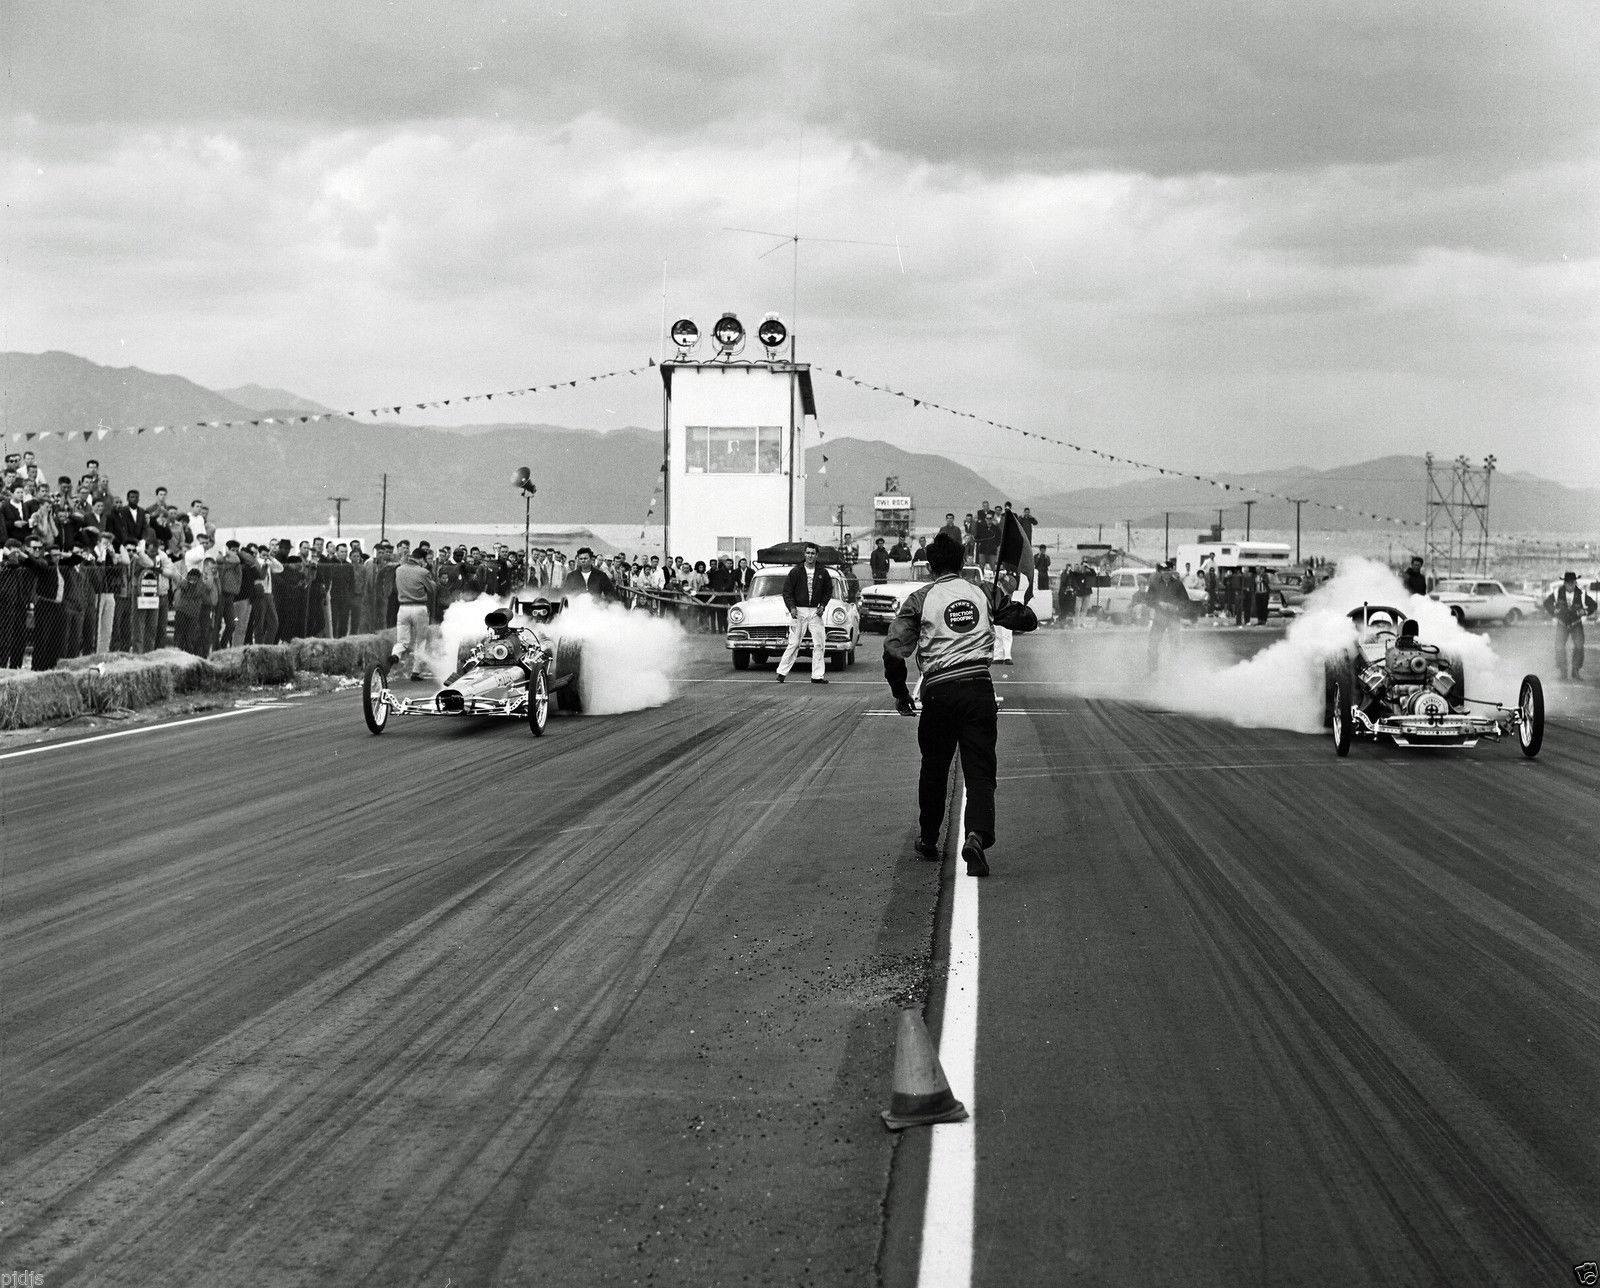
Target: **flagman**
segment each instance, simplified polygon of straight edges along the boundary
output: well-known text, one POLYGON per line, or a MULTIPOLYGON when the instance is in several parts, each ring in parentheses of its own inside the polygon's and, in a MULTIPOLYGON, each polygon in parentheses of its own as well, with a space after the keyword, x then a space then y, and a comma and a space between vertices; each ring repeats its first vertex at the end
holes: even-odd
MULTIPOLYGON (((970 876, 985 877, 990 873, 985 852, 995 843, 997 703, 990 673, 996 624, 1012 631, 1034 631, 1038 620, 1028 605, 1010 599, 1017 582, 1013 573, 999 570, 991 587, 974 586, 959 575, 965 558, 961 544, 941 532, 928 547, 928 564, 935 579, 908 596, 890 626, 884 648, 884 672, 901 715, 916 716, 918 709, 907 687, 907 660, 915 655, 921 674, 919 825, 915 851, 926 859, 937 859, 950 762, 959 747, 967 800, 962 856, 970 876)), ((1017 542, 1023 538, 1013 519, 1017 542)))

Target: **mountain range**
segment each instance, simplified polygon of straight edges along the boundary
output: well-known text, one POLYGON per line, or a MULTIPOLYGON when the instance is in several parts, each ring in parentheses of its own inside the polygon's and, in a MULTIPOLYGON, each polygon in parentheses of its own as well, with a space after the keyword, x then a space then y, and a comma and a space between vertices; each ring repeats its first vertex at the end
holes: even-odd
MULTIPOLYGON (((311 422, 107 435, 89 440, 39 439, 33 444, 48 475, 81 473, 84 459, 94 455, 117 488, 167 486, 177 503, 203 497, 219 524, 320 523, 341 495, 345 520, 357 523, 377 520, 386 473, 389 522, 516 522, 524 508, 510 481, 516 466, 527 464, 539 487, 533 511, 541 522, 631 523, 644 520, 660 480, 660 429, 630 428, 603 431, 530 423, 436 427, 335 417, 311 422)), ((1240 484, 1380 514, 1419 519, 1427 492, 1422 458, 1397 455, 1321 471, 1296 469, 1225 475, 1230 492, 1163 475, 1108 487, 1029 492, 1009 489, 942 455, 910 452, 880 441, 832 437, 807 452, 809 524, 833 524, 842 503, 846 528, 869 526, 871 498, 891 476, 915 499, 919 527, 936 527, 947 511, 962 516, 984 500, 1028 505, 1046 526, 1161 527, 1169 515, 1174 531, 1203 528, 1227 505, 1229 528, 1239 525, 1240 484)), ((216 392, 177 375, 103 366, 69 353, 0 353, 0 432, 7 436, 34 431, 96 429, 315 414, 328 409, 287 390, 248 384, 216 392)), ((1505 473, 1494 476, 1490 524, 1495 531, 1591 534, 1600 531, 1600 490, 1572 488, 1534 475, 1505 473)), ((1382 526, 1346 514, 1307 505, 1302 516, 1307 531, 1382 526)), ((1292 528, 1293 506, 1263 498, 1254 509, 1255 527, 1292 528)))

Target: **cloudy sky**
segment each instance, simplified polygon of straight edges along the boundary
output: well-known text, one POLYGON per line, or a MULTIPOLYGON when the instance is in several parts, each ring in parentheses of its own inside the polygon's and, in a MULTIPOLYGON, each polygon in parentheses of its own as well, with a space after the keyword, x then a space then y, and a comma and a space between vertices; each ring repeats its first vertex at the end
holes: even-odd
MULTIPOLYGON (((1600 91, 1600 7, 1591 0, 1034 0, 1024 3, 605 4, 143 0, 0 0, 6 122, 0 349, 66 349, 103 363, 179 373, 216 388, 258 380, 340 407, 439 398, 602 372, 660 352, 663 317, 785 314, 816 367, 822 429, 950 453, 1002 479, 1033 476, 1044 490, 1112 481, 1075 456, 853 389, 830 376, 836 368, 1017 425, 1169 465, 1220 472, 1290 464, 1331 465, 1398 451, 1498 456, 1502 466, 1600 485, 1600 91), (797 294, 790 246, 730 227, 800 232, 797 294)), ((506 406, 516 417, 599 427, 659 423, 659 384, 642 377, 506 406)))

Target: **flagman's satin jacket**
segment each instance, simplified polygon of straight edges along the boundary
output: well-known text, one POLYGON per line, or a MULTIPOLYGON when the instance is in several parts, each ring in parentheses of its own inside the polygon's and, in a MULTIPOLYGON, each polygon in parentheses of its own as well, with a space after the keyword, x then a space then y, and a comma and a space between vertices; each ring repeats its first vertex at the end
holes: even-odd
POLYGON ((934 684, 987 674, 993 657, 994 624, 1019 633, 1036 629, 1038 621, 1030 607, 1013 601, 997 588, 975 586, 955 573, 938 579, 908 595, 890 626, 884 646, 885 675, 897 701, 910 701, 906 685, 907 660, 914 656, 922 673, 923 690, 934 684))

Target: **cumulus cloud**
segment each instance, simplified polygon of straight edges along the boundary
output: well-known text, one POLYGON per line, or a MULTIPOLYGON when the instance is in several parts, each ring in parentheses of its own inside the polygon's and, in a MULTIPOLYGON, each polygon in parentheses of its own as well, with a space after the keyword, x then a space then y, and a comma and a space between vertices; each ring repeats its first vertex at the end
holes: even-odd
MULTIPOLYGON (((339 406, 440 397, 631 365, 659 351, 663 316, 792 311, 792 249, 733 227, 889 244, 800 244, 797 329, 802 355, 1001 419, 1193 468, 1333 461, 1396 450, 1497 452, 1507 466, 1549 469, 1584 448, 1597 389, 1594 20, 1587 4, 1296 2, 979 7, 953 0, 912 10, 832 1, 790 16, 713 3, 665 17, 658 6, 394 3, 371 12, 293 1, 257 7, 24 1, 10 6, 7 292, 0 347, 58 349, 185 374, 216 387, 260 379, 339 406)), ((1017 441, 825 381, 818 389, 826 427, 984 459, 1026 454, 1017 441)), ((659 391, 639 382, 576 392, 533 413, 565 424, 651 424, 659 391)))

